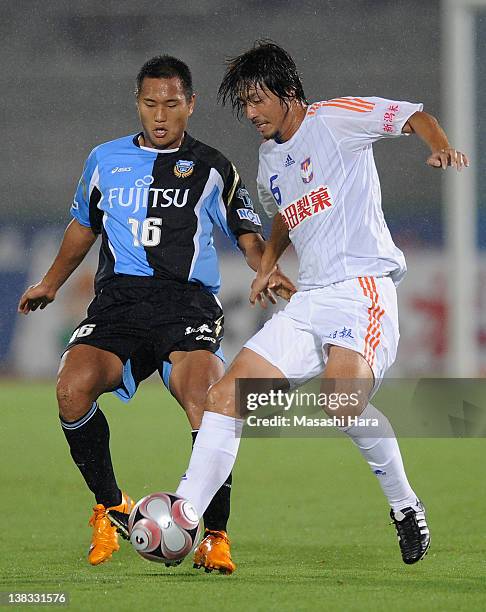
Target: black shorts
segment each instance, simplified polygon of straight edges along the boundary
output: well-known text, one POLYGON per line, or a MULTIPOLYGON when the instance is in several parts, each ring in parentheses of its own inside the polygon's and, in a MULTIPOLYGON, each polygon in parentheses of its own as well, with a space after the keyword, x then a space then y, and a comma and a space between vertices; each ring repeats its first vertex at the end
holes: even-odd
POLYGON ((172 351, 183 351, 206 350, 216 354, 224 361, 220 346, 224 330, 224 317, 220 303, 214 295, 196 284, 167 281, 154 282, 152 278, 131 279, 118 279, 101 290, 88 307, 87 316, 76 328, 64 352, 79 344, 91 345, 117 355, 123 363, 123 384, 113 392, 125 402, 133 396, 140 382, 158 371, 167 386, 171 367, 169 355, 172 351))

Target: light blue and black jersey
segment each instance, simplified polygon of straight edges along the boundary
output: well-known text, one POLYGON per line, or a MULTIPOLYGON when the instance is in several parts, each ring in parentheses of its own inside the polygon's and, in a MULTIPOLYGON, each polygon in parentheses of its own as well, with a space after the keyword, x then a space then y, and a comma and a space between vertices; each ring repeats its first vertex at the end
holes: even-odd
POLYGON ((186 134, 180 149, 161 151, 139 147, 138 134, 125 137, 100 145, 93 150, 87 160, 74 199, 72 214, 78 222, 102 236, 99 265, 95 280, 95 288, 97 293, 101 287, 119 277, 131 276, 199 283, 215 294, 221 286, 217 254, 213 242, 213 228, 216 224, 235 244, 238 237, 245 233, 261 233, 260 217, 254 211, 252 201, 235 168, 221 153, 186 134))

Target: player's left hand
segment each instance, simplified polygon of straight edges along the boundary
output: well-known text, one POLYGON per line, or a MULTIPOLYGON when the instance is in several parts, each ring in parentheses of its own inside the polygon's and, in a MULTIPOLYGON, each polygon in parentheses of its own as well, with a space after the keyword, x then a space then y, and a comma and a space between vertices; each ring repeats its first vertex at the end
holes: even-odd
POLYGON ((435 152, 430 155, 426 162, 428 166, 445 169, 449 166, 455 167, 459 172, 464 167, 469 167, 469 159, 465 154, 451 147, 448 147, 435 152))

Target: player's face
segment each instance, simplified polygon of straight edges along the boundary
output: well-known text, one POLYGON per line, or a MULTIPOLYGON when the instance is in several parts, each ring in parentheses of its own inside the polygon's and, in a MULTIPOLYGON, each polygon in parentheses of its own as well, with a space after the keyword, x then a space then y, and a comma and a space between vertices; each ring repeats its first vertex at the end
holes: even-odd
POLYGON ((242 101, 246 117, 251 121, 261 135, 266 139, 275 139, 282 142, 288 139, 291 135, 291 128, 294 123, 292 103, 288 107, 277 96, 267 89, 257 86, 250 88, 247 95, 242 101))
POLYGON ((194 93, 188 102, 186 98, 181 80, 177 77, 170 78, 143 78, 137 101, 137 105, 144 136, 145 146, 158 149, 167 149, 178 148, 181 144, 188 120, 194 109, 195 97, 194 93))

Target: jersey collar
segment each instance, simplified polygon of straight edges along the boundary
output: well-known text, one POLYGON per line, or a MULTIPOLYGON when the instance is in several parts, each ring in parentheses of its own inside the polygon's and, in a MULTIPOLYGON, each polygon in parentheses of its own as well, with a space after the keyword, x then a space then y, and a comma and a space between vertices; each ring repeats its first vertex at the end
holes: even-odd
POLYGON ((135 134, 132 141, 135 146, 141 150, 153 153, 162 154, 169 154, 179 152, 187 146, 192 139, 187 132, 184 133, 184 137, 181 146, 177 148, 171 149, 161 150, 163 149, 157 149, 140 145, 140 138, 143 134, 143 132, 138 132, 140 133, 135 134))

